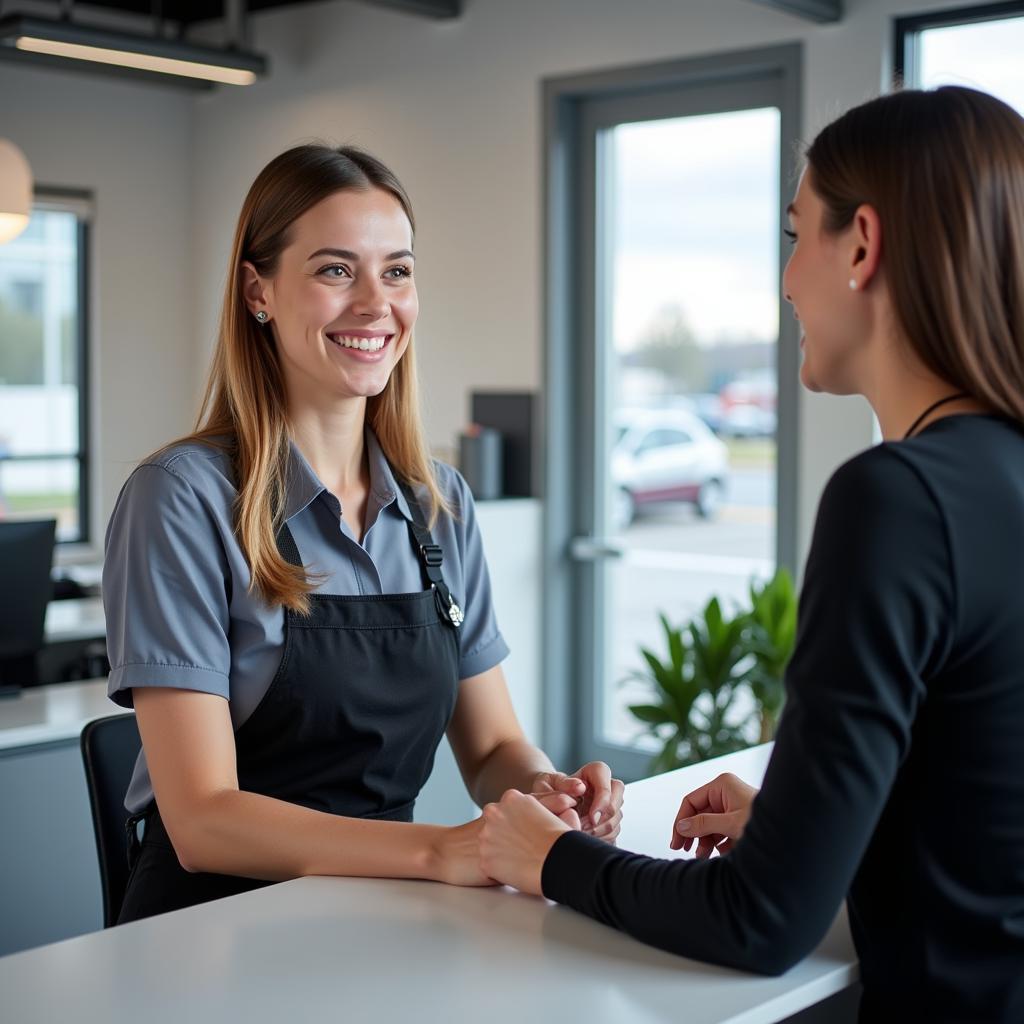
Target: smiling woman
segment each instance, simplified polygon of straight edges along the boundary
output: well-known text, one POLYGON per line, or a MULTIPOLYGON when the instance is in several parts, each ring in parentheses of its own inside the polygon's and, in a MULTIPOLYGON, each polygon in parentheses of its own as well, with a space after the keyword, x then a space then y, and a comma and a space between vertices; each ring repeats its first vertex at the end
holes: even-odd
MULTIPOLYGON (((231 261, 234 268, 225 298, 221 350, 216 354, 198 434, 208 441, 236 432, 241 464, 254 467, 240 486, 238 523, 257 589, 300 611, 311 584, 283 560, 267 520, 272 493, 280 493, 284 482, 282 460, 262 443, 268 434, 277 437, 277 449, 290 429, 306 439, 302 449, 327 486, 342 499, 346 487, 327 472, 334 448, 324 450, 313 421, 334 399, 359 398, 365 402, 346 403, 348 434, 365 418, 383 446, 394 469, 411 484, 424 487, 429 525, 446 504, 431 469, 420 427, 414 352, 408 348, 419 307, 411 256, 415 223, 411 201, 395 175, 376 158, 356 150, 309 146, 291 149, 268 164, 251 188, 239 220, 231 261), (234 407, 251 409, 254 418, 235 419, 227 390, 247 390, 251 384, 258 393, 238 395, 234 407), (372 334, 386 342, 377 353, 362 355, 361 342, 372 334)), ((350 528, 361 529, 362 489, 355 485, 343 505, 350 528)), ((358 466, 352 461, 331 471, 359 479, 358 466)), ((351 455, 356 462, 361 456, 358 444, 351 455)))
POLYGON ((144 748, 125 802, 135 821, 146 822, 119 920, 124 922, 304 874, 418 877, 469 885, 491 884, 478 865, 479 820, 452 829, 413 823, 414 804, 446 731, 469 792, 480 805, 515 787, 600 839, 616 839, 623 788, 600 762, 563 775, 524 736, 510 702, 500 663, 508 652, 492 608, 487 568, 469 491, 455 470, 429 459, 418 416, 413 336, 419 303, 413 274, 414 220, 406 192, 385 165, 358 149, 303 145, 278 156, 259 174, 243 205, 232 252, 217 349, 197 430, 143 462, 122 490, 109 527, 104 582, 113 700, 136 709, 144 748))

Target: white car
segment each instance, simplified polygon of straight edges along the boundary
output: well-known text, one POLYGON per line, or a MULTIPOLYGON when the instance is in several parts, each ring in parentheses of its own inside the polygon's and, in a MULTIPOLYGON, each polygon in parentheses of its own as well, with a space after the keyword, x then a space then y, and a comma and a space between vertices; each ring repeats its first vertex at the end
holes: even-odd
POLYGON ((724 498, 728 477, 728 454, 726 446, 697 415, 682 409, 621 411, 615 420, 616 432, 611 459, 612 482, 615 488, 612 518, 616 529, 624 529, 633 519, 639 506, 668 501, 692 503, 702 518, 712 518, 718 511, 724 498))

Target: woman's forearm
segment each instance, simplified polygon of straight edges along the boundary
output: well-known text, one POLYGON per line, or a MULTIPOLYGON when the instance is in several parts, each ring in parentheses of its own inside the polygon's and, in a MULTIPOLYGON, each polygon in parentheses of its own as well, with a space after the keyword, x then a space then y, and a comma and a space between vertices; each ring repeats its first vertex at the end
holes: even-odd
POLYGON ((553 771, 552 763, 542 751, 525 740, 510 740, 498 745, 478 767, 473 778, 465 780, 471 795, 479 807, 499 799, 507 789, 516 789, 526 793, 531 791, 533 781, 538 773, 553 771))
POLYGON ((174 827, 170 821, 164 820, 179 858, 185 870, 233 875, 275 881, 308 875, 339 875, 375 877, 443 879, 444 872, 440 848, 448 829, 439 826, 380 821, 338 816, 253 793, 233 789, 209 797, 187 814, 187 824, 174 827))

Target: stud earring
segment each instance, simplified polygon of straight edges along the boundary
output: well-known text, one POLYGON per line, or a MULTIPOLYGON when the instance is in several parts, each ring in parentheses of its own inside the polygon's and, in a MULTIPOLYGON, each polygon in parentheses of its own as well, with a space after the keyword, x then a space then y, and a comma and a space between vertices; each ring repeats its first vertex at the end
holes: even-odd
POLYGON ((255 317, 260 324, 266 324, 269 318, 268 312, 261 310, 255 313, 255 317))
POLYGON ((858 287, 857 281, 852 278, 849 281, 849 287, 851 291, 857 291, 858 287))

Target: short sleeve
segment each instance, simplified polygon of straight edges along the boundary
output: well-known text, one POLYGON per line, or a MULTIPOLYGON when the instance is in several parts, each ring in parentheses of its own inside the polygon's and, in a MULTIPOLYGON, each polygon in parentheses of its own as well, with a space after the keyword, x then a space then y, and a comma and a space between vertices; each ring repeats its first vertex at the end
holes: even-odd
POLYGON ((509 649, 500 631, 496 620, 488 568, 477 520, 474 501, 467 483, 457 471, 449 467, 443 467, 448 478, 445 489, 453 506, 456 518, 454 523, 462 564, 462 592, 455 595, 464 608, 465 619, 461 628, 460 679, 466 679, 480 674, 494 667, 507 657, 509 649))
POLYGON ((102 590, 106 616, 108 655, 112 664, 107 693, 119 705, 131 708, 133 687, 163 686, 228 696, 231 659, 229 639, 229 571, 216 522, 198 491, 184 476, 161 464, 146 464, 138 467, 123 487, 107 529, 102 590))

